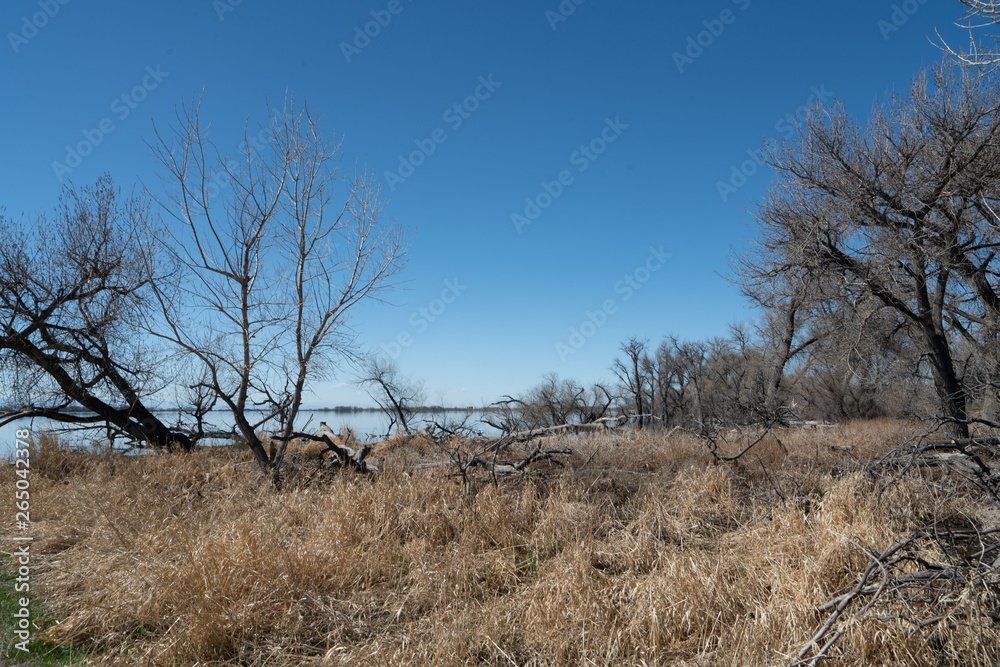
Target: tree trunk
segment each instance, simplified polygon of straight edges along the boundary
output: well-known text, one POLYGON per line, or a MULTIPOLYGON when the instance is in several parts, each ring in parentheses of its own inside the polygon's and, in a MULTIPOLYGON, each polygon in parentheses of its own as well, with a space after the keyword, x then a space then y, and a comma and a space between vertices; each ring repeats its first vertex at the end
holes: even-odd
MULTIPOLYGON (((170 449, 177 444, 185 451, 190 451, 194 445, 186 434, 171 431, 136 398, 128 409, 115 408, 95 396, 79 385, 69 373, 63 368, 58 359, 46 353, 21 335, 4 337, 3 347, 24 355, 40 368, 57 383, 66 396, 84 408, 98 415, 137 440, 155 447, 170 449)), ((58 416, 52 414, 51 418, 58 420, 58 416)))
POLYGON ((930 352, 929 356, 932 367, 936 391, 942 406, 943 417, 955 420, 950 429, 955 437, 964 438, 969 437, 966 390, 956 373, 948 342, 944 334, 926 325, 924 331, 930 352))

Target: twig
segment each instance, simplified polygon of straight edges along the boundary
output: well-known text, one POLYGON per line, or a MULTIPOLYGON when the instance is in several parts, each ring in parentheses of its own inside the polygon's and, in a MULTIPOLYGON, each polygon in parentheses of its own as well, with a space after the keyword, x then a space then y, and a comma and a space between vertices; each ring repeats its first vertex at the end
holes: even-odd
MULTIPOLYGON (((884 569, 884 562, 901 549, 910 544, 916 537, 915 533, 905 540, 898 542, 881 554, 877 556, 866 550, 867 554, 874 560, 863 573, 859 582, 850 592, 838 598, 839 602, 834 611, 820 629, 801 650, 791 664, 796 665, 803 664, 806 655, 812 647, 816 645, 831 628, 854 599, 863 594, 867 587, 867 583, 873 571, 877 568, 884 569)), ((829 641, 814 658, 820 657, 833 644, 829 641)), ((876 588, 877 591, 884 591, 884 586, 876 588)), ((832 603, 828 603, 819 609, 827 608, 832 603)), ((834 639, 839 638, 839 632, 834 639)))

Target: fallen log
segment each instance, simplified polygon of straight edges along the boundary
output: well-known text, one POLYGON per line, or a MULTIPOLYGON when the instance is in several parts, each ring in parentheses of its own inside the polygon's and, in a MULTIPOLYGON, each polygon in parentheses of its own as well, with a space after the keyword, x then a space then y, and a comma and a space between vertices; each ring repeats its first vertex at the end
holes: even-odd
POLYGON ((489 461, 477 456, 472 457, 468 462, 466 467, 480 467, 490 471, 492 475, 503 474, 510 474, 523 472, 529 464, 542 460, 548 460, 558 465, 562 465, 561 461, 551 458, 555 455, 572 455, 573 451, 568 449, 558 450, 542 450, 539 445, 529 456, 519 462, 511 464, 497 463, 493 461, 489 461))
POLYGON ((378 473, 378 466, 365 460, 372 449, 368 444, 357 450, 344 444, 340 444, 336 441, 339 437, 325 422, 321 422, 319 430, 313 434, 295 432, 291 434, 291 438, 300 438, 304 440, 321 442, 326 445, 326 449, 334 453, 342 465, 351 467, 360 472, 369 473, 378 473))
POLYGON ((620 422, 633 418, 629 417, 608 417, 581 424, 563 424, 509 433, 502 436, 499 440, 509 444, 525 442, 541 437, 569 433, 598 432, 616 428, 620 422))

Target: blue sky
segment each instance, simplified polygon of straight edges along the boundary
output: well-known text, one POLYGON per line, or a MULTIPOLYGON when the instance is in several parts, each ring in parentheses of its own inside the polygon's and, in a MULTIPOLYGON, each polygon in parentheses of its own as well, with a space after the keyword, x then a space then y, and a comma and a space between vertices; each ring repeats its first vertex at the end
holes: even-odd
MULTIPOLYGON (((548 370, 586 382, 606 380, 619 344, 629 336, 702 338, 724 334, 728 324, 753 318, 736 287, 723 280, 728 256, 752 235, 751 212, 771 177, 751 160, 754 150, 787 132, 799 109, 816 97, 842 99, 859 118, 867 115, 876 97, 907 86, 917 70, 941 60, 928 38, 935 31, 961 42, 959 0, 784 2, 748 0, 689 2, 378 0, 267 2, 260 0, 178 0, 167 3, 66 0, 6 1, 0 7, 0 90, 0 204, 12 216, 51 210, 65 180, 84 186, 108 171, 123 188, 157 184, 158 166, 144 142, 172 121, 176 105, 204 91, 202 119, 210 121, 219 147, 237 147, 244 123, 263 120, 266 99, 278 104, 289 90, 321 114, 325 126, 342 138, 347 162, 358 156, 380 177, 390 200, 385 213, 411 232, 410 261, 388 303, 368 304, 352 320, 363 345, 393 353, 402 371, 426 382, 428 401, 478 405, 530 387, 548 370), (78 162, 66 153, 83 142, 93 149, 78 162)), ((369 404, 346 372, 310 399, 315 404, 369 404)))

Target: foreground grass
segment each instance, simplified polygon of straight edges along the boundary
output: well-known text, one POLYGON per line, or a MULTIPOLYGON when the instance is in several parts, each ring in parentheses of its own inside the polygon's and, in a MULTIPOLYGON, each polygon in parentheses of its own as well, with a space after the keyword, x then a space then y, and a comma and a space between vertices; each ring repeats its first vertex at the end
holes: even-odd
POLYGON ((43 607, 33 596, 29 595, 28 619, 32 626, 32 638, 26 643, 14 632, 19 628, 17 615, 22 611, 20 601, 25 598, 25 593, 16 591, 15 586, 16 573, 3 564, 0 568, 0 664, 30 667, 41 667, 80 664, 86 657, 86 651, 69 646, 64 646, 37 639, 38 630, 51 623, 52 619, 43 607))
MULTIPOLYGON (((689 435, 648 433, 568 439, 552 444, 575 449, 565 469, 538 467, 529 480, 473 484, 470 493, 443 468, 427 464, 436 453, 427 441, 392 442, 376 448, 384 469, 377 479, 342 473, 272 491, 246 454, 222 449, 175 456, 100 458, 46 448, 32 462, 32 510, 37 589, 57 623, 40 636, 52 645, 87 648, 94 662, 111 664, 400 665, 768 665, 788 663, 827 618, 815 608, 853 586, 869 557, 934 517, 957 513, 996 524, 991 508, 964 494, 947 493, 916 474, 877 494, 878 481, 862 465, 902 441, 904 424, 866 421, 826 430, 779 432, 731 467, 713 465, 702 443, 689 435)), ((916 632, 898 608, 890 606, 845 622, 834 654, 842 665, 993 665, 999 645, 997 630, 943 619, 929 632, 916 632)), ((3 470, 3 489, 13 488, 13 471, 3 470)))

